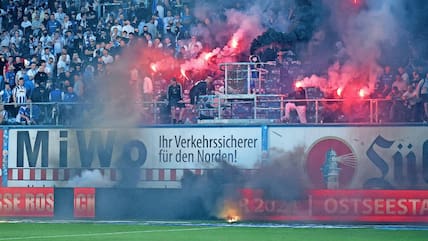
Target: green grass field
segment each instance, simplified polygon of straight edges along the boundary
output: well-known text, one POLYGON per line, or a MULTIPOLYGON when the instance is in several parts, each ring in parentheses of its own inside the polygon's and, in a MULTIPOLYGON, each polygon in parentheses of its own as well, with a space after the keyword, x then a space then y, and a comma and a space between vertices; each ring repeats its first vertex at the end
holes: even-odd
POLYGON ((240 225, 182 225, 165 225, 129 223, 112 224, 107 223, 12 223, 0 223, 0 241, 11 240, 27 240, 74 241, 88 240, 95 241, 116 241, 120 240, 129 241, 135 240, 160 241, 254 241, 277 241, 281 240, 292 241, 411 241, 428 241, 428 229, 420 230, 410 230, 402 229, 398 230, 380 229, 371 227, 337 228, 295 228, 276 225, 273 227, 255 227, 240 225))

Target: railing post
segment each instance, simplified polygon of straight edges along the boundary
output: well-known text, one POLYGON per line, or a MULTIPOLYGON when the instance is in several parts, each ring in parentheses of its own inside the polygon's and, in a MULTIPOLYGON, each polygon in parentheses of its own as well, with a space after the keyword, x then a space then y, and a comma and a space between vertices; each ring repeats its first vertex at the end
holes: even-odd
POLYGON ((247 67, 247 94, 251 94, 251 84, 250 84, 252 76, 251 68, 251 64, 248 64, 247 67))
POLYGON ((218 103, 218 109, 217 118, 219 119, 223 118, 221 117, 222 115, 221 116, 222 106, 221 104, 222 102, 221 98, 221 95, 218 95, 218 99, 217 97, 218 103))
POLYGON ((315 101, 315 123, 316 123, 320 122, 318 121, 319 115, 319 103, 317 98, 315 101))
POLYGON ((281 95, 280 98, 280 122, 281 120, 284 115, 284 95, 281 95))
POLYGON ((59 124, 59 123, 60 107, 58 103, 59 102, 55 102, 56 108, 55 121, 55 125, 58 126, 59 124))
POLYGON ((154 117, 153 122, 154 124, 158 124, 158 120, 157 118, 158 112, 157 114, 158 110, 158 101, 156 100, 157 101, 153 101, 153 117, 154 115, 153 119, 154 117))
POLYGON ((253 119, 257 119, 257 96, 258 95, 254 94, 253 103, 254 101, 254 108, 253 112, 254 114, 253 118, 254 117, 253 119))
POLYGON ((379 110, 378 104, 378 100, 375 100, 375 107, 374 111, 376 122, 377 123, 379 123, 379 117, 378 108, 379 110))

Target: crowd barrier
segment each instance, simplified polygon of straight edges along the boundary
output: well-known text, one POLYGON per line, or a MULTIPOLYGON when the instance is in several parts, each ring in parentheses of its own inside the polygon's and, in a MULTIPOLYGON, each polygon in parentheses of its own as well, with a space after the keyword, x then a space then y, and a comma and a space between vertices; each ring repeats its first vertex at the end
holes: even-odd
MULTIPOLYGON (((350 123, 375 124, 392 122, 399 123, 422 122, 423 109, 415 107, 411 109, 404 101, 385 99, 330 99, 323 98, 299 100, 289 99, 284 95, 251 94, 229 95, 201 95, 195 105, 191 105, 188 100, 184 100, 184 119, 187 124, 208 123, 279 123, 284 116, 287 103, 307 102, 306 114, 308 123, 314 124, 335 123, 345 124, 350 123)), ((107 112, 114 119, 128 118, 110 104, 47 102, 40 103, 34 102, 28 104, 32 123, 27 123, 16 120, 17 104, 4 104, 4 108, 9 111, 9 117, 3 120, 3 124, 14 125, 25 124, 58 126, 88 123, 107 112), (116 111, 118 116, 113 116, 116 111)), ((171 124, 171 110, 166 100, 154 100, 156 101, 132 102, 123 103, 119 106, 133 115, 136 124, 171 124)), ((290 123, 299 123, 296 112, 292 110, 290 123)))

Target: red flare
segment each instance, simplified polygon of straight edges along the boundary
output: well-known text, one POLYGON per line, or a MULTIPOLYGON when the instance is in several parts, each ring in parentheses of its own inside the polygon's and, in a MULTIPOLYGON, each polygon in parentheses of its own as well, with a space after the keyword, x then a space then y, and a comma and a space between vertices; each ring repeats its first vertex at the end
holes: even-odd
POLYGON ((157 72, 158 71, 157 66, 155 63, 151 63, 150 65, 150 69, 151 68, 153 72, 157 72))
POLYGON ((187 79, 189 79, 186 74, 186 70, 182 68, 181 70, 180 68, 180 72, 183 77, 187 79))
POLYGON ((234 38, 231 40, 231 47, 235 49, 238 47, 238 40, 234 38))
POLYGON ((364 89, 360 89, 358 94, 359 94, 360 97, 363 98, 365 97, 365 93, 366 94, 364 89))
POLYGON ((208 61, 213 57, 214 53, 210 52, 208 53, 203 53, 203 57, 205 61, 208 61))
POLYGON ((336 94, 340 97, 342 96, 343 89, 344 88, 340 87, 336 90, 336 94))
POLYGON ((303 87, 303 82, 301 81, 296 81, 295 83, 295 87, 298 88, 303 87))

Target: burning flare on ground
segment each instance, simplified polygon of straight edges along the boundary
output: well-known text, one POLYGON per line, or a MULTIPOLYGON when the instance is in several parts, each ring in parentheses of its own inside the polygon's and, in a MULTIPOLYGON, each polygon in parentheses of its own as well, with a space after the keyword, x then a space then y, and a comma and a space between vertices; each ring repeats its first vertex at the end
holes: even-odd
POLYGON ((224 202, 223 209, 220 211, 219 218, 223 219, 229 223, 235 223, 239 221, 240 221, 241 217, 239 206, 237 202, 230 200, 225 200, 224 202))

